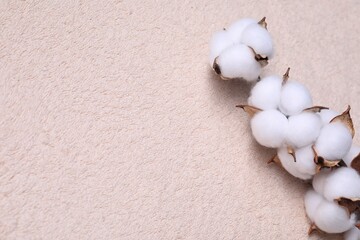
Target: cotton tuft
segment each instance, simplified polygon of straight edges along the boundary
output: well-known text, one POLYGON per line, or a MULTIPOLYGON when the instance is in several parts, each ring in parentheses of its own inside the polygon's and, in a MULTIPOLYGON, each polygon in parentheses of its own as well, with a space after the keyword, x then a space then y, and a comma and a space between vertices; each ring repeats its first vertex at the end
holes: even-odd
POLYGON ((319 136, 322 125, 320 117, 316 114, 311 112, 302 112, 301 114, 295 115, 289 117, 289 122, 287 135, 286 140, 287 144, 296 148, 300 148, 314 143, 318 136, 319 136))
POLYGON ((219 56, 216 60, 221 72, 221 75, 226 78, 232 79, 237 78, 242 78, 248 81, 253 81, 257 80, 261 72, 261 67, 260 63, 255 60, 254 54, 251 49, 247 46, 243 44, 236 44, 224 50, 219 56))
POLYGON ((235 43, 239 43, 241 42, 241 38, 244 31, 249 25, 253 24, 257 24, 257 21, 253 19, 249 18, 245 18, 238 20, 230 25, 227 29, 227 31, 229 34, 231 40, 235 43))
POLYGON ((268 59, 271 59, 273 55, 274 49, 273 51, 273 46, 272 39, 269 32, 263 27, 256 23, 257 24, 252 24, 246 27, 243 32, 241 38, 241 42, 252 48, 257 54, 268 57, 268 59))
POLYGON ((335 117, 339 115, 339 113, 333 110, 329 109, 325 109, 321 110, 318 114, 320 117, 323 125, 325 125, 329 123, 330 123, 331 120, 335 117))
POLYGON ((304 199, 305 204, 305 208, 307 215, 310 219, 312 221, 314 221, 315 214, 317 209, 320 204, 324 199, 320 194, 311 189, 306 192, 304 199))
POLYGON ((254 137, 258 143, 266 147, 273 148, 278 148, 283 144, 285 137, 287 129, 288 121, 286 117, 280 112, 276 110, 265 110, 256 114, 251 120, 251 129, 254 137))
POLYGON ((219 56, 225 49, 233 45, 234 44, 232 41, 230 36, 228 32, 224 30, 214 33, 213 35, 210 42, 210 66, 213 67, 214 62, 215 58, 219 56))
POLYGON ((334 122, 328 124, 322 128, 319 136, 315 144, 315 148, 317 152, 317 154, 325 159, 330 160, 339 160, 346 156, 351 147, 352 143, 352 137, 350 131, 342 123, 338 122, 334 122))
POLYGON ((280 161, 284 169, 289 173, 295 177, 300 179, 307 180, 312 178, 313 177, 309 174, 303 173, 299 171, 298 166, 298 162, 295 162, 293 156, 289 154, 286 147, 281 147, 283 148, 279 148, 277 153, 280 161))
POLYGON ((280 97, 282 84, 282 79, 278 76, 269 76, 262 79, 255 85, 251 91, 250 96, 248 100, 248 104, 264 110, 271 109, 277 109, 279 105, 280 101, 280 97))
POLYGON ((360 229, 359 229, 356 227, 352 227, 351 229, 347 231, 344 235, 344 239, 347 240, 360 240, 360 229))
POLYGON ((292 115, 298 114, 305 109, 311 107, 312 105, 312 98, 308 89, 302 84, 298 82, 294 81, 287 81, 285 85, 282 87, 280 103, 280 109, 284 114, 289 116, 292 115))

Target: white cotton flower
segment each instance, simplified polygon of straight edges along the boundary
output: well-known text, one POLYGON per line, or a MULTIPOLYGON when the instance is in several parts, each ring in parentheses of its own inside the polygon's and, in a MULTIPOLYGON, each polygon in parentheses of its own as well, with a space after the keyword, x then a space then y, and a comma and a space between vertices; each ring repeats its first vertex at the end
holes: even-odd
POLYGON ((352 162, 360 153, 360 147, 353 145, 352 146, 349 151, 343 159, 347 166, 350 167, 352 162))
POLYGON ((347 240, 360 240, 360 229, 359 229, 356 227, 352 227, 351 229, 347 231, 344 235, 344 239, 347 240))
POLYGON ((215 58, 219 56, 225 49, 233 45, 234 44, 229 34, 226 30, 222 30, 215 33, 213 35, 210 42, 210 64, 212 68, 214 63, 215 58))
POLYGON ((252 48, 257 54, 268 57, 268 59, 271 59, 273 55, 274 50, 273 49, 273 44, 271 36, 267 29, 256 23, 255 23, 248 26, 244 29, 242 34, 241 37, 241 42, 252 48))
POLYGON ((219 56, 216 60, 222 76, 225 78, 233 79, 236 78, 242 78, 248 81, 252 81, 257 80, 261 72, 261 66, 259 62, 257 62, 251 49, 247 46, 243 44, 236 44, 224 50, 219 56))
POLYGON ((250 96, 248 100, 248 104, 255 107, 265 110, 270 109, 277 109, 280 101, 280 97, 282 84, 282 79, 278 76, 269 76, 262 79, 255 85, 251 91, 250 96))
POLYGON ((312 105, 312 98, 310 93, 308 89, 302 84, 296 81, 294 81, 288 80, 282 88, 281 95, 280 106, 280 110, 286 115, 294 115, 299 113, 305 109, 311 107, 312 105))
POLYGON ((313 151, 312 146, 306 146, 295 151, 296 163, 298 171, 304 174, 308 174, 312 176, 315 175, 316 171, 316 165, 314 161, 315 156, 313 151))
POLYGON ((320 132, 322 126, 320 118, 316 113, 308 112, 302 112, 302 113, 295 115, 289 117, 289 121, 288 130, 286 138, 286 143, 291 146, 296 148, 300 148, 311 144, 315 142, 320 133, 320 132))
POLYGON ((328 124, 321 129, 320 134, 315 144, 315 148, 317 152, 317 154, 325 159, 330 160, 339 160, 346 156, 351 147, 352 143, 352 137, 350 132, 346 126, 339 122, 334 122, 328 124))
POLYGON ((264 110, 254 115, 254 116, 251 120, 251 127, 253 135, 257 142, 265 147, 274 148, 280 147, 283 143, 286 135, 288 121, 286 117, 280 112, 276 110, 264 110))
POLYGON ((330 201, 341 198, 342 197, 351 199, 352 198, 360 198, 360 176, 357 171, 351 168, 346 167, 342 167, 334 170, 329 173, 326 177, 323 193, 324 197, 330 201))
POLYGON ((333 110, 327 109, 323 109, 325 110, 321 110, 318 114, 320 117, 322 121, 323 125, 325 125, 329 123, 330 123, 331 120, 335 117, 339 115, 339 113, 333 110))
POLYGON ((328 176, 331 172, 331 169, 323 169, 313 177, 312 185, 315 191, 322 195, 323 195, 326 182, 326 180, 328 176))
POLYGON ((336 203, 332 201, 328 201, 324 200, 319 205, 315 213, 314 220, 315 225, 321 230, 330 233, 340 233, 344 232, 348 230, 354 226, 356 221, 356 216, 357 215, 353 214, 349 217, 347 210, 336 203))
POLYGON ((315 214, 317 209, 320 204, 324 199, 320 194, 311 189, 307 191, 304 198, 305 206, 306 213, 310 220, 313 221, 314 221, 315 214))
POLYGON ((245 28, 252 24, 257 24, 257 21, 253 19, 249 18, 243 18, 233 23, 227 28, 227 32, 228 32, 231 39, 234 43, 240 43, 242 34, 245 28))
POLYGON ((295 162, 293 157, 292 155, 288 153, 288 151, 286 147, 281 147, 283 148, 279 148, 277 152, 278 157, 284 169, 292 175, 298 178, 305 180, 311 179, 312 177, 312 175, 300 172, 298 168, 298 162, 295 162))

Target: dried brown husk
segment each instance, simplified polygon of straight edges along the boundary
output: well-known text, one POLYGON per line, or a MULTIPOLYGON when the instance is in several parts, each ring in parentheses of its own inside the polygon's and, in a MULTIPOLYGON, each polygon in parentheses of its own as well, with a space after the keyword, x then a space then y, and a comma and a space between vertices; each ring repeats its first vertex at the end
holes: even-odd
POLYGON ((242 108, 245 112, 249 114, 250 117, 252 117, 257 113, 263 110, 261 109, 253 106, 247 105, 236 105, 236 107, 242 108))
POLYGON ((267 30, 267 26, 266 17, 263 17, 258 23, 259 25, 263 27, 267 30))
POLYGON ((360 153, 358 156, 353 159, 350 165, 353 169, 355 169, 360 175, 360 153))
POLYGON ((308 233, 308 235, 310 235, 314 232, 316 231, 321 234, 326 234, 325 232, 318 228, 315 224, 316 223, 312 223, 309 228, 308 233))
POLYGON ((330 109, 328 107, 320 106, 312 106, 314 107, 307 108, 302 111, 308 112, 312 112, 317 113, 323 111, 321 110, 326 110, 330 109))
POLYGON ((294 148, 293 148, 289 146, 288 145, 287 150, 288 154, 292 155, 294 159, 294 162, 296 162, 296 157, 294 148))
POLYGON ((339 205, 347 209, 347 210, 350 216, 353 213, 360 213, 360 198, 345 198, 341 197, 341 198, 335 200, 339 205))
POLYGON ((275 154, 271 159, 267 161, 267 165, 268 164, 274 163, 280 166, 282 166, 281 162, 277 154, 275 154))
POLYGON ((347 109, 341 114, 333 118, 330 122, 331 123, 336 122, 340 122, 344 124, 349 130, 353 138, 355 134, 355 131, 352 119, 350 113, 351 108, 350 105, 349 105, 347 109))
POLYGON ((289 78, 290 67, 288 67, 287 70, 283 76, 283 80, 282 85, 285 85, 289 78))
POLYGON ((346 166, 345 162, 342 160, 335 160, 331 161, 323 158, 324 157, 318 156, 318 155, 314 146, 312 146, 312 149, 314 153, 314 161, 317 166, 316 167, 316 173, 320 172, 321 169, 326 168, 332 168, 330 169, 346 166))

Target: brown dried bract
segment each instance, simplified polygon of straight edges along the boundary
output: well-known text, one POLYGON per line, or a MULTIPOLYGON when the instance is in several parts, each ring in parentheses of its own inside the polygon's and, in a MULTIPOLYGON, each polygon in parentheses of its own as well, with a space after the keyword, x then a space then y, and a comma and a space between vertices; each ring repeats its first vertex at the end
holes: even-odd
POLYGON ((353 138, 355 134, 355 130, 354 128, 352 119, 350 113, 351 108, 350 105, 349 105, 347 109, 341 114, 340 115, 333 118, 330 122, 331 123, 336 122, 340 122, 344 124, 349 130, 353 138))
POLYGON ((288 82, 289 77, 290 67, 288 67, 288 68, 284 75, 283 76, 283 82, 282 83, 283 85, 286 84, 287 80, 288 82))
POLYGON ((294 159, 294 162, 296 162, 296 158, 295 151, 292 147, 288 146, 287 149, 288 154, 292 155, 294 159))
POLYGON ((308 233, 308 235, 310 235, 314 232, 316 231, 322 234, 326 234, 326 233, 319 229, 315 224, 316 223, 312 223, 309 228, 308 233))
POLYGON ((358 156, 353 159, 351 163, 351 167, 354 168, 360 175, 360 153, 358 156))
POLYGON ((267 26, 266 17, 263 17, 258 23, 258 24, 266 29, 267 29, 267 26))
POLYGON ((281 162, 277 154, 275 154, 271 159, 267 161, 267 164, 275 163, 276 164, 282 166, 281 162))
POLYGON ((316 167, 316 173, 318 173, 321 169, 326 168, 336 168, 344 166, 346 166, 346 165, 343 160, 336 160, 332 161, 324 159, 323 157, 319 156, 318 155, 314 146, 312 146, 312 149, 314 153, 314 161, 317 166, 316 167))
POLYGON ((235 106, 241 108, 247 113, 248 113, 250 117, 252 117, 257 113, 263 110, 261 109, 259 109, 259 108, 247 105, 237 105, 235 106))
POLYGON ((360 211, 360 198, 351 198, 353 199, 345 198, 338 198, 340 199, 336 199, 337 203, 341 206, 347 209, 349 215, 355 212, 360 211))
POLYGON ((313 113, 321 112, 321 110, 326 110, 330 109, 328 107, 320 106, 312 106, 314 107, 307 108, 302 111, 309 112, 315 112, 313 113))

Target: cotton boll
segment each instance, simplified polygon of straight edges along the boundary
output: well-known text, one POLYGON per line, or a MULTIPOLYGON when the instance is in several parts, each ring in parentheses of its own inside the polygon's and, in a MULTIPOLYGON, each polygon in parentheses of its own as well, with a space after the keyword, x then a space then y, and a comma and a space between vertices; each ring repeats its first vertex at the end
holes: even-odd
POLYGON ((295 115, 289 117, 289 121, 288 130, 286 138, 286 142, 287 144, 296 148, 300 148, 311 144, 315 142, 320 133, 320 131, 322 126, 320 118, 316 113, 308 112, 302 112, 301 114, 295 115))
POLYGON ((346 156, 351 147, 352 143, 352 137, 350 132, 342 123, 338 122, 335 122, 328 124, 321 129, 320 134, 315 144, 315 148, 317 152, 317 154, 325 159, 330 160, 339 160, 346 156))
POLYGON ((325 110, 321 110, 318 114, 320 117, 323 124, 324 125, 328 124, 333 118, 339 115, 339 113, 333 110, 327 109, 323 109, 325 110))
POLYGON ((347 166, 350 167, 353 160, 355 158, 360 154, 360 147, 353 145, 352 146, 347 154, 343 159, 347 166))
POLYGON ((253 19, 248 18, 244 18, 237 21, 232 24, 227 28, 227 32, 228 32, 231 39, 234 43, 240 43, 242 34, 245 28, 252 24, 257 24, 257 21, 253 19))
POLYGON ((315 191, 322 195, 323 195, 325 186, 326 180, 328 176, 331 172, 331 169, 324 169, 322 170, 314 176, 312 183, 312 185, 315 191))
POLYGON ((358 227, 353 227, 344 234, 344 239, 347 240, 360 240, 360 229, 356 228, 358 227))
POLYGON ((253 135, 257 142, 265 147, 274 148, 280 147, 283 143, 286 135, 288 121, 286 117, 280 112, 276 110, 267 110, 257 113, 251 120, 251 127, 253 135))
POLYGON ((248 100, 249 105, 265 110, 270 109, 277 109, 280 101, 280 97, 282 84, 282 79, 278 76, 270 76, 264 78, 259 82, 255 85, 251 92, 250 96, 248 100))
POLYGON ((348 213, 345 208, 341 207, 337 203, 324 200, 319 205, 315 213, 314 222, 319 229, 328 233, 341 233, 346 231, 353 227, 356 221, 356 217, 354 213, 349 217, 348 213))
POLYGON ((357 171, 351 168, 343 167, 338 169, 334 170, 326 177, 323 194, 326 199, 330 201, 337 199, 341 197, 352 199, 350 198, 360 198, 360 176, 357 171))
POLYGON ((298 82, 294 81, 287 81, 285 85, 282 87, 280 103, 280 110, 286 115, 294 115, 299 113, 305 109, 306 108, 308 108, 312 106, 312 100, 311 95, 307 88, 302 84, 298 82))
POLYGON ((246 27, 243 32, 241 36, 241 42, 254 49, 254 51, 262 56, 264 56, 268 57, 268 59, 272 58, 273 54, 273 46, 272 39, 269 33, 265 28, 260 25, 256 23, 257 24, 252 24, 246 27))
POLYGON ((305 207, 306 213, 308 217, 309 217, 311 221, 314 221, 315 214, 317 209, 320 204, 324 199, 322 196, 313 190, 311 189, 312 190, 308 190, 304 197, 305 207))
POLYGON ((248 81, 252 81, 257 80, 261 72, 261 65, 255 59, 254 54, 250 48, 243 44, 237 44, 224 50, 217 59, 216 62, 220 69, 221 74, 223 77, 231 79, 236 78, 242 78, 248 81))
POLYGON ((302 173, 298 170, 298 163, 294 161, 294 160, 293 156, 289 154, 286 147, 279 148, 277 153, 280 161, 284 169, 292 175, 298 178, 305 180, 311 179, 312 177, 312 176, 308 174, 302 173))
POLYGON ((315 175, 316 171, 316 165, 314 161, 314 157, 315 157, 313 150, 311 146, 307 146, 296 150, 295 152, 297 168, 298 168, 298 171, 304 174, 315 175))
POLYGON ((214 63, 215 58, 219 56, 225 49, 233 45, 234 44, 232 41, 230 36, 228 32, 224 30, 223 30, 213 34, 213 35, 210 42, 210 64, 212 68, 214 63))

